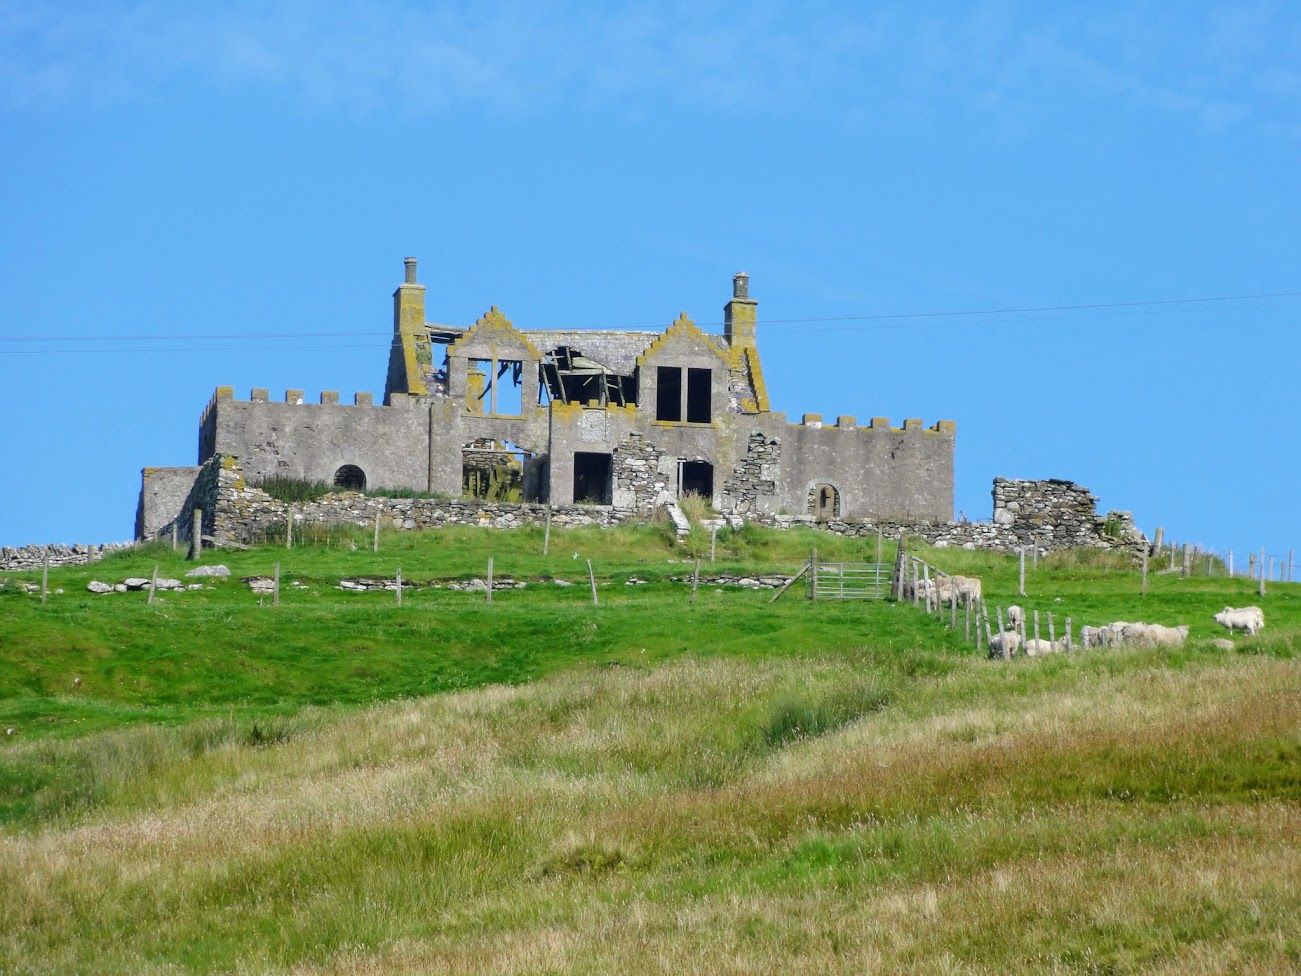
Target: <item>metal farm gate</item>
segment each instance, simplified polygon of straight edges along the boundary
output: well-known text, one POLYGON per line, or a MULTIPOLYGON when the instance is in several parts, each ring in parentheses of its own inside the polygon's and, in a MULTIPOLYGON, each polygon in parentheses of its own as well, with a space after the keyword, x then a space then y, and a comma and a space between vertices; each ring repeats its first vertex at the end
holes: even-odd
POLYGON ((892 567, 889 563, 833 563, 822 561, 813 561, 809 575, 809 595, 811 600, 828 599, 856 599, 879 600, 884 599, 890 594, 892 567))

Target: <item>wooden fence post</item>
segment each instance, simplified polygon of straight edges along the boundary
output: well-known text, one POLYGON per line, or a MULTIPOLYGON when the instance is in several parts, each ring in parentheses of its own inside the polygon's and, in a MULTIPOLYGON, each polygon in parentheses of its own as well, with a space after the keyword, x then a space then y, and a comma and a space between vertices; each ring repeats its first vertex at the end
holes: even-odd
POLYGON ((817 552, 815 548, 811 549, 810 558, 811 575, 810 576, 811 583, 810 590, 810 600, 816 601, 817 597, 818 574, 817 559, 817 552))
POLYGON ((1025 586, 1025 547, 1021 546, 1019 552, 1019 587, 1018 594, 1023 597, 1026 595, 1025 586))
POLYGON ((178 547, 178 527, 177 520, 173 519, 171 526, 171 547, 172 551, 176 551, 178 547))
POLYGON ((1070 616, 1065 617, 1065 632, 1066 646, 1068 651, 1072 649, 1072 621, 1070 616))
MULTIPOLYGON (((154 564, 149 590, 149 594, 147 600, 147 604, 153 604, 155 599, 158 571, 158 564, 154 564)), ((43 597, 44 600, 44 592, 43 597)))
POLYGON ((599 606, 597 591, 591 560, 587 559, 587 567, 589 571, 589 578, 591 589, 592 600, 594 606, 599 606))
POLYGON ((396 568, 395 580, 396 584, 396 605, 400 607, 402 604, 402 600, 403 584, 400 566, 396 568))
POLYGON ((1234 559, 1233 550, 1230 549, 1227 554, 1227 567, 1228 575, 1231 579, 1234 574, 1234 559))
POLYGON ((380 518, 380 514, 378 510, 375 515, 373 537, 373 552, 378 552, 379 546, 380 518))
POLYGON ((196 508, 193 510, 192 525, 192 535, 190 553, 188 558, 192 561, 200 561, 202 550, 202 527, 203 513, 201 509, 196 508))
POLYGON ((876 562, 879 566, 882 560, 882 531, 878 528, 876 542, 876 562))
POLYGON ((1146 597, 1148 590, 1148 553, 1145 548, 1142 553, 1141 562, 1141 571, 1142 575, 1141 590, 1141 595, 1146 597))
POLYGON ((697 591, 699 576, 700 560, 696 559, 692 579, 692 584, 690 598, 690 604, 694 606, 697 591))
POLYGON ((273 606, 278 606, 280 601, 280 562, 274 563, 273 590, 273 606))
POLYGON ((712 565, 715 561, 716 543, 717 532, 718 528, 716 524, 711 527, 710 561, 712 565))
POLYGON ((1153 554, 1158 554, 1161 552, 1164 533, 1163 527, 1157 527, 1154 534, 1154 539, 1151 547, 1153 554))
POLYGON ((548 501, 545 523, 543 555, 545 557, 548 555, 552 513, 552 506, 550 501, 548 501))
POLYGON ((1033 612, 1033 625, 1034 639, 1036 642, 1036 650, 1038 650, 1038 643, 1040 638, 1039 617, 1039 612, 1036 608, 1033 612))
POLYGON ((1050 644, 1056 649, 1056 639, 1055 634, 1054 619, 1052 611, 1047 611, 1047 621, 1049 640, 1050 644))
POLYGON ((293 510, 291 505, 287 505, 286 547, 288 549, 292 548, 293 542, 293 510))
POLYGON ((1191 571, 1191 545, 1185 542, 1182 548, 1181 577, 1188 578, 1191 571))
POLYGON ((950 627, 956 630, 957 589, 956 585, 950 585, 950 627))
POLYGON ((963 601, 964 609, 964 639, 967 643, 971 641, 971 596, 969 591, 965 596, 963 601))
POLYGON ((486 602, 491 605, 493 597, 493 578, 494 560, 491 555, 488 560, 486 597, 486 602))
POLYGON ((49 563, 50 559, 48 549, 44 555, 42 574, 41 595, 41 603, 43 604, 47 601, 48 587, 48 579, 49 563))

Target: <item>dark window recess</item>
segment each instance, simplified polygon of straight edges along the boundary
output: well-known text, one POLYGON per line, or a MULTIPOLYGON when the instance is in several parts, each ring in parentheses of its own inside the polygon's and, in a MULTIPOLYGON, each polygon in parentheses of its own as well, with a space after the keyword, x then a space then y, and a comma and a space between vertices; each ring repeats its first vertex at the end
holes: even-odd
POLYGON ((656 419, 660 421, 681 422, 682 369, 678 367, 668 367, 662 366, 657 369, 656 419))
POLYGON ((688 368, 687 373, 687 422, 692 423, 710 423, 712 419, 711 412, 711 370, 702 368, 688 368))
POLYGON ((607 505, 612 504, 612 455, 608 453, 582 452, 574 452, 574 488, 573 499, 575 503, 583 503, 607 505))
POLYGON ((713 496, 713 467, 710 463, 703 461, 683 461, 681 465, 681 470, 679 490, 679 495, 696 494, 709 501, 713 496))
POLYGON ((366 486, 366 477, 364 471, 356 465, 347 464, 340 467, 335 473, 334 486, 352 490, 364 490, 366 486))

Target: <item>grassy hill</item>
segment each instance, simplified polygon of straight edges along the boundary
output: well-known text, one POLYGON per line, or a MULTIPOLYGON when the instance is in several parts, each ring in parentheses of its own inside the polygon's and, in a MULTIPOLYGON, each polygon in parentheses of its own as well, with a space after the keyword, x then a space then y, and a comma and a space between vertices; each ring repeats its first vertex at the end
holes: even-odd
MULTIPOLYGON (((1105 558, 1064 555, 1042 560, 1018 599, 1015 561, 987 553, 923 552, 944 569, 982 576, 990 603, 1019 603, 1083 625, 1126 619, 1192 626, 1185 648, 1108 650, 1008 662, 984 661, 956 634, 905 604, 808 602, 798 587, 772 605, 770 592, 704 585, 690 603, 691 553, 654 527, 555 533, 544 559, 541 532, 454 530, 384 536, 379 554, 364 536, 340 532, 303 547, 221 554, 236 576, 194 593, 89 595, 85 582, 187 570, 169 551, 139 551, 50 576, 64 592, 42 605, 11 577, 0 596, 0 725, 16 730, 0 742, 0 972, 553 973, 978 973, 1301 972, 1301 675, 1294 656, 1301 629, 1301 588, 1274 584, 1262 600, 1243 579, 1154 577, 1144 598, 1133 570, 1105 558), (341 592, 341 577, 402 575, 418 583, 483 577, 491 553, 495 572, 529 584, 494 596, 427 586, 405 594, 341 592), (1263 605, 1268 630, 1220 651, 1210 615, 1227 603, 1263 605), (281 563, 282 605, 262 603, 238 577, 268 574, 281 563), (586 559, 596 570, 601 606, 591 606, 586 559)), ((872 559, 876 541, 748 530, 721 534, 715 572, 795 572, 815 545, 822 558, 872 559)))

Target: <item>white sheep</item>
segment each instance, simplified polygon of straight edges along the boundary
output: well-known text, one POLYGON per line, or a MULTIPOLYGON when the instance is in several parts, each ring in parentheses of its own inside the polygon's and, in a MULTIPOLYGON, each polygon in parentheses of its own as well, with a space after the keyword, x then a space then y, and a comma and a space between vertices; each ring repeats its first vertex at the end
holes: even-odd
POLYGON ((1244 629, 1250 637, 1263 630, 1264 625, 1264 616, 1261 608, 1254 606, 1242 608, 1233 608, 1226 606, 1224 610, 1214 615, 1213 620, 1231 632, 1236 629, 1244 629))
POLYGON ((991 636, 989 642, 989 654, 991 658, 1009 658, 1015 655, 1020 643, 1020 639, 1018 635, 1010 630, 991 636))

